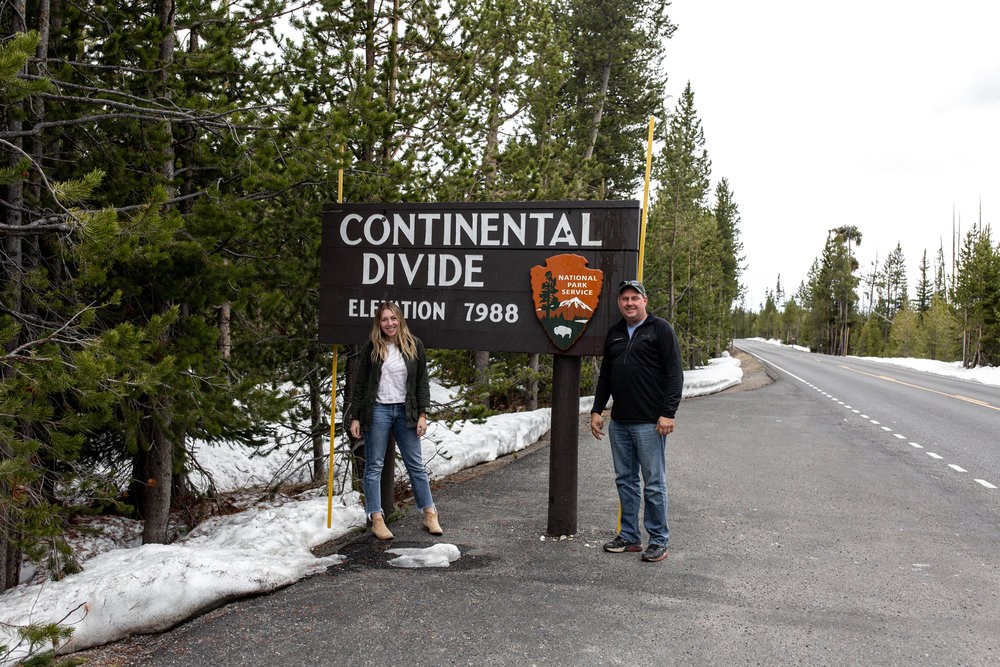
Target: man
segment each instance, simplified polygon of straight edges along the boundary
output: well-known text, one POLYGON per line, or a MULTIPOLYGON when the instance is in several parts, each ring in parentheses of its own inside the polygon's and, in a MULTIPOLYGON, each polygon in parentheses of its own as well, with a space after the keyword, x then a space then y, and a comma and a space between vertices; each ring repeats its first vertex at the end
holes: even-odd
POLYGON ((683 373, 678 342, 671 326, 666 320, 647 314, 648 294, 640 281, 630 280, 619 284, 618 306, 623 318, 608 330, 591 417, 591 429, 595 438, 600 439, 604 434, 603 412, 609 397, 613 397, 609 434, 620 504, 619 534, 603 548, 614 553, 642 551, 638 522, 640 502, 644 497, 644 526, 649 536, 649 545, 642 555, 643 561, 656 562, 666 558, 668 536, 665 470, 665 437, 674 430, 675 413, 682 395, 683 373), (640 473, 645 485, 640 488, 640 473))

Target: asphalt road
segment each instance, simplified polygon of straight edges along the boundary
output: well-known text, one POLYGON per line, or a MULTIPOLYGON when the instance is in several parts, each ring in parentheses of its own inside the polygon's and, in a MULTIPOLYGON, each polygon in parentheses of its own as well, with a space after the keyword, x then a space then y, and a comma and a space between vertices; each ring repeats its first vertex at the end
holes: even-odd
MULTIPOLYGON (((902 451, 912 456, 912 465, 926 468, 931 478, 946 473, 957 486, 964 487, 977 499, 1000 512, 1000 491, 983 493, 983 488, 1000 487, 1000 388, 862 359, 815 354, 756 341, 740 340, 737 345, 789 379, 806 385, 831 402, 831 409, 850 424, 877 436, 872 444, 899 445, 902 451)), ((858 433, 858 442, 863 442, 867 433, 858 433)))
MULTIPOLYGON (((641 563, 638 554, 607 554, 599 546, 613 535, 617 505, 607 443, 594 441, 580 417, 579 532, 570 540, 543 539, 547 516, 548 449, 544 446, 446 482, 434 491, 445 536, 436 540, 421 532, 416 511, 391 526, 397 538, 387 546, 364 534, 336 547, 349 561, 277 592, 225 606, 158 637, 143 639, 120 664, 165 665, 437 665, 528 664, 580 665, 658 663, 685 665, 780 664, 980 665, 1000 662, 1000 532, 994 491, 950 468, 857 415, 803 381, 777 371, 778 381, 756 390, 685 400, 678 411, 676 432, 667 441, 671 554, 662 563, 641 563), (429 546, 434 540, 458 544, 463 556, 448 569, 399 570, 387 566, 391 546, 429 546)), ((798 375, 819 386, 829 374, 826 365, 805 359, 798 375), (812 363, 821 371, 805 378, 812 363)), ((868 407, 850 398, 890 426, 892 415, 868 407)), ((906 428, 907 439, 922 433, 906 428)))

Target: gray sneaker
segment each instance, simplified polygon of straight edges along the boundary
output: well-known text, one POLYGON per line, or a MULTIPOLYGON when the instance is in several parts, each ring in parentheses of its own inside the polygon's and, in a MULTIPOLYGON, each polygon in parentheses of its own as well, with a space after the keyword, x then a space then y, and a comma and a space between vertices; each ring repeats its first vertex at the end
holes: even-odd
POLYGON ((605 551, 614 553, 631 552, 636 552, 643 551, 640 542, 632 543, 625 541, 619 534, 611 541, 603 545, 605 551))
POLYGON ((667 555, 667 547, 664 545, 658 545, 650 544, 641 557, 643 561, 650 562, 657 562, 663 560, 667 555))

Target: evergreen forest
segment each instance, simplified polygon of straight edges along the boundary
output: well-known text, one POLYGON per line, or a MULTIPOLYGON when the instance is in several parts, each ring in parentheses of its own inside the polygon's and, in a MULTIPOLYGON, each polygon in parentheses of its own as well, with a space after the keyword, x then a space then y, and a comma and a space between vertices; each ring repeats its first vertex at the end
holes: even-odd
POLYGON ((735 337, 762 337, 799 345, 827 354, 884 357, 913 357, 960 363, 965 368, 1000 365, 1000 243, 993 240, 991 227, 978 220, 967 232, 953 231, 950 261, 942 244, 930 258, 925 248, 917 265, 916 281, 911 286, 905 258, 899 242, 881 261, 875 259, 867 269, 861 268, 855 254, 863 236, 858 226, 845 226, 829 230, 823 249, 794 293, 785 294, 779 275, 774 289, 767 291, 764 303, 754 312, 741 303, 734 310, 735 337))
MULTIPOLYGON (((191 525, 224 501, 192 488, 187 475, 198 468, 190 443, 230 441, 259 447, 275 422, 293 413, 311 426, 300 434, 317 486, 325 483, 334 357, 339 395, 348 395, 359 348, 346 344, 335 351, 317 342, 320 219, 323 203, 631 199, 643 188, 649 118, 656 117, 644 278, 651 295, 650 310, 674 323, 689 368, 725 350, 733 337, 742 258, 737 197, 726 178, 713 177, 691 86, 677 99, 667 99, 665 45, 675 30, 663 0, 302 0, 149 0, 14 0, 0 4, 0 151, 0 452, 0 591, 17 585, 26 559, 41 564, 57 579, 80 567, 63 536, 70 517, 81 512, 127 515, 143 520, 143 544, 172 541, 171 512, 191 525)), ((544 406, 550 395, 551 358, 503 353, 438 350, 432 356, 441 379, 469 387, 464 416, 544 406)), ((836 303, 820 306, 818 292, 802 310, 831 316, 816 332, 836 343, 836 303)), ((592 392, 592 359, 580 389, 592 392)))

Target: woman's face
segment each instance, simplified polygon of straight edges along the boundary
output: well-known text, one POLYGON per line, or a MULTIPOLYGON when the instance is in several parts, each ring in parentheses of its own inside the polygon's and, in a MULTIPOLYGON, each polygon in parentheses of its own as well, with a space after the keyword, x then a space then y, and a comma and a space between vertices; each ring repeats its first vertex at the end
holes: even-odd
POLYGON ((398 319, 391 309, 387 308, 382 311, 380 322, 381 329, 383 333, 388 339, 393 340, 398 332, 399 328, 399 321, 398 319))

